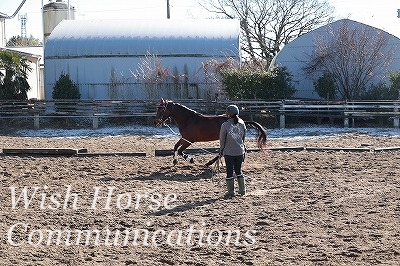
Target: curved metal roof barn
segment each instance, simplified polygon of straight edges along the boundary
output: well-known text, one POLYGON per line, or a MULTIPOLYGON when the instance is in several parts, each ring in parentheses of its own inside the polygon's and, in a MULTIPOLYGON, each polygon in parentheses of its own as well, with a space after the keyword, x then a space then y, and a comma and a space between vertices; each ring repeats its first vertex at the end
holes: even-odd
MULTIPOLYGON (((197 94, 205 77, 200 74, 203 63, 212 60, 222 61, 231 58, 240 63, 240 55, 239 36, 240 26, 237 20, 220 19, 198 20, 169 20, 63 20, 54 30, 46 43, 44 54, 45 62, 45 84, 46 98, 50 99, 54 84, 62 73, 68 73, 73 81, 79 85, 81 91, 82 99, 99 99, 132 98, 136 99, 149 98, 145 91, 140 92, 140 86, 131 84, 138 83, 132 75, 142 66, 147 55, 154 55, 161 65, 166 68, 176 76, 186 76, 186 83, 198 82, 197 94), (125 84, 125 92, 130 91, 129 95, 121 93, 111 95, 109 91, 111 80, 115 81, 115 77, 125 84)), ((193 98, 203 97, 203 95, 186 95, 186 97, 193 98)))
POLYGON ((176 55, 214 56, 218 57, 230 55, 231 56, 237 56, 238 52, 238 24, 236 20, 115 20, 64 20, 53 31, 49 40, 46 44, 45 54, 46 58, 59 57, 86 56, 135 55, 143 55, 149 52, 155 53, 160 56, 165 55, 171 56, 176 55))
POLYGON ((283 47, 281 51, 276 55, 271 64, 272 65, 286 68, 292 75, 293 84, 296 90, 294 98, 311 99, 321 99, 321 98, 314 89, 314 82, 319 77, 317 76, 313 79, 305 74, 304 69, 305 63, 309 61, 310 56, 315 48, 315 43, 320 37, 329 38, 331 36, 330 32, 337 30, 345 23, 350 29, 356 29, 361 32, 364 31, 371 34, 371 38, 376 35, 381 34, 389 39, 387 45, 383 51, 389 53, 392 48, 394 53, 392 61, 388 63, 385 70, 378 74, 372 79, 372 83, 378 84, 383 81, 387 81, 389 71, 397 72, 400 68, 400 39, 382 30, 362 23, 347 19, 341 19, 302 35, 298 37, 283 47))

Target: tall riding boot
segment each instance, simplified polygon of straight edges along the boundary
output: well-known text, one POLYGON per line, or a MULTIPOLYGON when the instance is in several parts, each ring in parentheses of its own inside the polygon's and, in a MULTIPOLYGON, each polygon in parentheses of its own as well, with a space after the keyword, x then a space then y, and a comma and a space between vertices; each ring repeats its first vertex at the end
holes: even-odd
POLYGON ((245 195, 246 192, 245 179, 243 175, 238 175, 237 178, 239 191, 237 192, 241 195, 245 195))
POLYGON ((227 192, 225 195, 225 197, 233 197, 234 195, 234 177, 228 177, 230 178, 226 178, 227 192))

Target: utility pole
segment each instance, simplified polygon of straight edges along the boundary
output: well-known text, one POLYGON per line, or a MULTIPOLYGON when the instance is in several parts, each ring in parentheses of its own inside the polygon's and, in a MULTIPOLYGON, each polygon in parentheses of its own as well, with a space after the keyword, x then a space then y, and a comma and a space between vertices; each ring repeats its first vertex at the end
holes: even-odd
POLYGON ((0 12, 0 48, 3 47, 5 47, 6 43, 5 28, 5 19, 10 19, 14 18, 19 11, 22 7, 26 1, 27 0, 23 0, 17 9, 12 15, 8 15, 0 12))
POLYGON ((170 5, 169 0, 167 0, 167 19, 170 19, 170 5))
MULTIPOLYGON (((397 17, 400 18, 400 9, 397 9, 397 17)), ((398 100, 400 100, 400 88, 399 91, 398 100)))
POLYGON ((70 0, 68 0, 67 7, 68 8, 67 15, 67 19, 70 20, 70 0))

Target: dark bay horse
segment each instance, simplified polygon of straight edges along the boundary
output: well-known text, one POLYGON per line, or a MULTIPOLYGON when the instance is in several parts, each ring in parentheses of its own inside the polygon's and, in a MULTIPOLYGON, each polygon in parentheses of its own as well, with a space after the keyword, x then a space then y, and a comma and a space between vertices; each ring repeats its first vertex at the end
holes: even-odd
MULTIPOLYGON (((221 124, 228 119, 228 115, 204 115, 188 108, 180 104, 161 99, 160 104, 157 108, 156 116, 154 122, 156 126, 162 126, 168 118, 172 118, 178 126, 181 137, 174 147, 174 164, 177 164, 177 154, 183 156, 186 160, 188 156, 182 152, 195 142, 203 142, 219 140, 219 135, 221 124)), ((261 125, 256 122, 250 121, 245 121, 245 125, 250 125, 258 130, 257 145, 261 150, 265 145, 266 141, 266 130, 261 125)))

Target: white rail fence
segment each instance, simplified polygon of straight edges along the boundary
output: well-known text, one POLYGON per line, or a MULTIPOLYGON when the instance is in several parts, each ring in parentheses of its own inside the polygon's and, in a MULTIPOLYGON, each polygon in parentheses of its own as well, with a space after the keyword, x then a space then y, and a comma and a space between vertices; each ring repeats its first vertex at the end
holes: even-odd
MULTIPOLYGON (((326 118, 333 119, 343 119, 343 127, 356 126, 356 119, 385 118, 393 120, 393 127, 399 128, 399 122, 400 114, 399 109, 400 105, 400 101, 356 101, 346 102, 289 100, 273 101, 248 100, 236 101, 217 101, 195 100, 176 100, 180 103, 201 113, 208 114, 223 114, 226 106, 230 104, 235 104, 239 106, 241 110, 241 114, 248 115, 251 119, 257 115, 266 115, 278 117, 280 128, 286 128, 286 121, 288 117, 298 117, 302 118, 311 117, 318 119, 326 118)), ((96 130, 99 126, 99 118, 111 118, 134 117, 145 118, 150 123, 155 115, 156 107, 159 102, 155 100, 123 100, 119 101, 111 100, 49 100, 31 101, 0 101, 0 120, 7 119, 32 119, 34 128, 39 130, 42 119, 51 118, 84 118, 92 120, 92 127, 96 130)))

